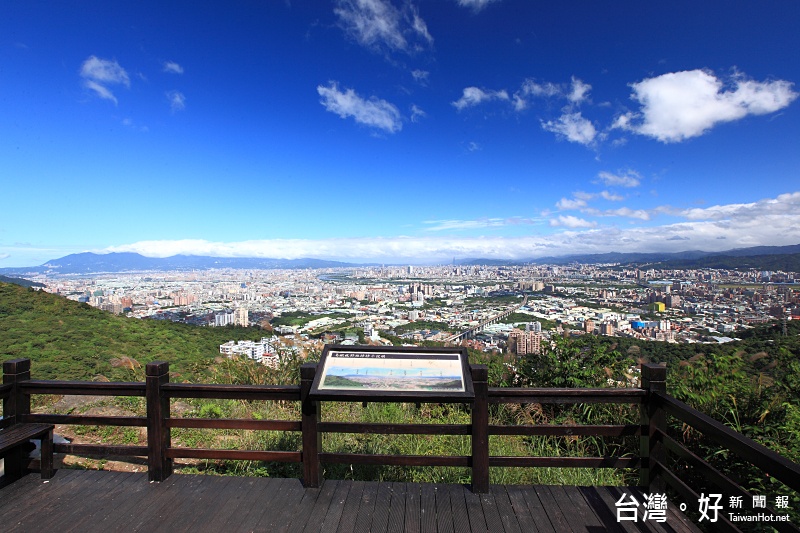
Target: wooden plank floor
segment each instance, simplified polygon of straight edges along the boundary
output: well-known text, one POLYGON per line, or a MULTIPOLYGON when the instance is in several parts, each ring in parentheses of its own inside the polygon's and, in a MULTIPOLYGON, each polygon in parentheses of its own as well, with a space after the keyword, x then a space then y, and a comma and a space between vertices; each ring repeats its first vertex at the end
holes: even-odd
POLYGON ((699 530, 670 505, 666 523, 644 522, 629 522, 618 523, 615 504, 623 493, 641 495, 638 489, 614 487, 526 486, 493 485, 489 494, 474 494, 463 485, 370 482, 327 480, 320 489, 305 489, 297 479, 186 475, 174 474, 163 483, 148 483, 146 474, 61 469, 48 483, 33 473, 0 489, 0 522, 3 533, 52 530, 61 532, 152 531, 235 532, 239 531, 292 532, 310 531, 349 532, 412 531, 458 533, 466 531, 497 532, 627 531, 686 532, 699 530))

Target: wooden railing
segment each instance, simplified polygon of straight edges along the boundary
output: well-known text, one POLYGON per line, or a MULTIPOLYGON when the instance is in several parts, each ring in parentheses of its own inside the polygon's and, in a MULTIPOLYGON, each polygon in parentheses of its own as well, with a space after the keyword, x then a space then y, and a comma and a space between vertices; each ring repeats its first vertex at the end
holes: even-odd
MULTIPOLYGON (((735 481, 721 472, 684 445, 669 435, 666 415, 673 417, 681 423, 698 431, 722 449, 729 450, 768 476, 778 480, 794 491, 800 493, 800 465, 785 458, 682 402, 662 392, 652 393, 650 404, 654 410, 658 423, 654 431, 654 440, 658 442, 655 451, 650 458, 650 466, 656 476, 652 488, 663 492, 664 483, 688 501, 698 501, 700 497, 696 489, 691 487, 668 466, 668 455, 695 470, 695 478, 700 477, 718 489, 727 498, 741 496, 745 502, 752 502, 753 495, 735 481)), ((790 522, 774 521, 768 524, 781 532, 796 532, 800 530, 790 522)), ((724 531, 740 531, 722 515, 716 527, 724 531)), ((762 511, 771 515, 786 515, 786 509, 781 512, 766 506, 762 511)))
MULTIPOLYGON (((320 402, 308 397, 316 371, 316 363, 302 365, 300 386, 192 384, 170 383, 168 362, 147 363, 145 382, 113 383, 30 380, 30 360, 5 361, 3 381, 0 390, 4 408, 3 426, 16 422, 147 427, 147 446, 88 444, 55 444, 55 452, 93 456, 147 456, 149 479, 160 482, 170 476, 174 459, 188 458, 302 463, 304 485, 314 488, 322 483, 322 464, 339 464, 470 467, 473 492, 489 491, 489 467, 639 468, 641 486, 663 491, 666 484, 688 499, 698 495, 667 466, 669 453, 700 469, 701 474, 729 495, 749 495, 746 491, 668 435, 667 415, 691 426, 800 493, 800 467, 666 394, 666 366, 642 365, 642 388, 576 389, 488 388, 486 366, 470 366, 476 399, 470 400, 471 418, 470 424, 395 424, 322 421, 320 402), (599 403, 640 405, 641 424, 591 425, 497 425, 488 423, 490 404, 595 404, 599 403), (488 438, 493 435, 552 436, 640 437, 639 456, 565 457, 491 456, 488 438), (328 433, 447 435, 471 436, 471 455, 395 455, 323 452, 322 435, 328 433), (298 451, 232 450, 172 446, 172 428, 195 428, 301 432, 302 446, 298 451), (170 417, 170 400, 177 398, 230 399, 299 402, 301 420, 260 420, 170 417), (29 411, 31 395, 74 395, 131 396, 145 398, 147 416, 108 416, 33 414, 29 411)), ((403 397, 403 402, 421 403, 427 400, 423 397, 403 397)))

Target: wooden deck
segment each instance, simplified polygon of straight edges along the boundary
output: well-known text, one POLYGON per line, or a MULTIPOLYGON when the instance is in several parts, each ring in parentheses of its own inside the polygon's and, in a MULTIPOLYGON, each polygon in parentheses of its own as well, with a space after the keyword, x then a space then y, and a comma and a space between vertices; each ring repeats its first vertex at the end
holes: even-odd
POLYGON ((103 531, 210 531, 236 531, 295 532, 306 531, 351 532, 413 531, 458 533, 468 531, 498 532, 629 531, 680 532, 699 530, 670 504, 666 523, 642 522, 640 517, 638 522, 617 522, 615 503, 624 492, 636 494, 641 503, 642 499, 638 489, 614 487, 528 486, 492 485, 490 494, 477 495, 462 485, 370 482, 326 480, 320 489, 305 489, 297 479, 188 475, 175 474, 162 483, 148 483, 147 474, 60 469, 51 481, 43 481, 37 474, 30 474, 0 490, 0 521, 3 531, 103 531))

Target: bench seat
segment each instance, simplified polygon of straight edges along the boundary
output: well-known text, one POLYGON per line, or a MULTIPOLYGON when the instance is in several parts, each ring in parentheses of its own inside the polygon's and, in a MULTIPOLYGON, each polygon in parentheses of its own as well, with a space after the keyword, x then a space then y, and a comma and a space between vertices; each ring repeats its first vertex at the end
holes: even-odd
POLYGON ((41 439, 41 444, 40 448, 41 452, 41 475, 42 479, 50 479, 53 474, 53 431, 54 427, 52 424, 32 423, 22 423, 13 425, 0 431, 0 456, 4 456, 8 452, 20 446, 31 439, 41 439))

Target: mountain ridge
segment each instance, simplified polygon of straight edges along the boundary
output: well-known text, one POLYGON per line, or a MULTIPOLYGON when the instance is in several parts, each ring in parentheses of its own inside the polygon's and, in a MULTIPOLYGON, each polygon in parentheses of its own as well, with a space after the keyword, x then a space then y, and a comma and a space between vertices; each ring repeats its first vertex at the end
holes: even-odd
MULTIPOLYGON (((39 266, 0 268, 0 274, 19 276, 42 274, 86 274, 152 271, 206 270, 218 268, 245 269, 297 269, 320 268, 351 268, 376 265, 372 263, 356 263, 310 258, 290 259, 177 255, 161 258, 149 257, 133 252, 115 252, 104 254, 82 252, 51 260, 39 266)), ((508 266, 530 264, 543 264, 564 265, 574 263, 594 264, 603 263, 658 265, 677 268, 678 264, 696 268, 711 264, 720 265, 715 268, 760 268, 758 264, 787 266, 783 270, 793 270, 799 260, 791 256, 796 255, 800 258, 800 244, 784 246, 761 246, 716 252, 708 252, 697 250, 663 253, 610 252, 598 254, 577 254, 512 260, 481 258, 467 258, 455 261, 454 264, 465 266, 508 266), (763 261, 753 259, 746 262, 736 259, 743 258, 763 258, 763 261)), ((777 268, 773 266, 765 269, 772 270, 777 268)))

